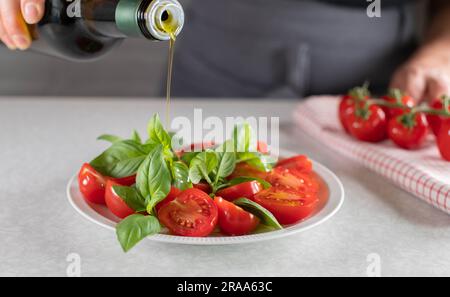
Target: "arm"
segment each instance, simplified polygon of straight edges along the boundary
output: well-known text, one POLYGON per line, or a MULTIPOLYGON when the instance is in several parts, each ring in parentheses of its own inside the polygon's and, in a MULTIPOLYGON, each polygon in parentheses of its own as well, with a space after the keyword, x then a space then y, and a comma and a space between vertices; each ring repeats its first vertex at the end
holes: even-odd
POLYGON ((397 71, 394 75, 391 82, 391 87, 402 89, 410 95, 419 100, 425 99, 430 100, 441 96, 448 93, 450 89, 450 5, 449 1, 441 0, 434 0, 431 4, 431 10, 432 16, 426 34, 424 43, 412 57, 401 67, 397 71))
POLYGON ((0 40, 9 48, 13 50, 17 49, 24 50, 30 46, 31 42, 31 38, 26 24, 36 24, 42 18, 44 11, 45 0, 0 0, 0 40))

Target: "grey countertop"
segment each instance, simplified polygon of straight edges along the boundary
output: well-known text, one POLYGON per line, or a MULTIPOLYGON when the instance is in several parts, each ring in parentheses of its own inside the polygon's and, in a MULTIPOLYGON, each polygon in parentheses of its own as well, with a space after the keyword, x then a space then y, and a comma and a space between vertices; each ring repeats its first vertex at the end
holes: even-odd
POLYGON ((163 113, 165 106, 162 99, 85 99, 0 98, 0 276, 65 276, 69 263, 66 257, 73 252, 81 257, 81 275, 86 276, 347 276, 366 276, 374 254, 379 256, 382 276, 450 276, 450 217, 392 185, 382 178, 349 160, 337 155, 295 129, 291 122, 291 113, 296 102, 279 100, 261 101, 175 100, 173 104, 173 116, 181 115, 192 116, 194 107, 203 108, 204 115, 229 116, 279 116, 281 120, 281 147, 308 155, 326 165, 340 177, 346 190, 346 200, 340 212, 329 221, 307 232, 282 239, 238 246, 183 246, 157 243, 146 240, 126 255, 122 252, 113 233, 84 219, 72 209, 67 200, 65 190, 69 178, 77 172, 81 164, 96 155, 105 145, 95 140, 98 135, 107 132, 127 136, 132 128, 145 127, 148 119, 154 112, 163 113))

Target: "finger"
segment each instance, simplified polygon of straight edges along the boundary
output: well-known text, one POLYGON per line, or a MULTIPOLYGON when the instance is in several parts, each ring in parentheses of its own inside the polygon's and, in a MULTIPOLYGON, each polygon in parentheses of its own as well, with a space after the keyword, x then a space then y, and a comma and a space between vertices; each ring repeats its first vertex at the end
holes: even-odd
POLYGON ((13 42, 9 36, 7 35, 3 25, 2 22, 1 17, 0 20, 0 40, 11 50, 15 50, 16 48, 13 42))
POLYGON ((45 0, 21 0, 21 9, 23 16, 25 20, 28 24, 35 24, 39 22, 42 18, 44 13, 45 5, 45 0))
POLYGON ((425 74, 421 68, 416 66, 408 66, 399 70, 394 76, 391 83, 391 88, 397 88, 401 90, 418 101, 422 100, 425 94, 426 88, 426 81, 425 74))
POLYGON ((30 46, 31 42, 31 38, 24 20, 21 14, 20 6, 20 2, 16 0, 1 0, 0 11, 0 17, 2 20, 3 26, 8 36, 9 36, 16 47, 22 50, 26 49, 30 46))
POLYGON ((429 75, 427 79, 427 90, 426 94, 425 99, 430 100, 437 99, 435 98, 440 98, 444 95, 448 94, 449 92, 449 88, 450 84, 448 76, 443 73, 434 72, 429 75))

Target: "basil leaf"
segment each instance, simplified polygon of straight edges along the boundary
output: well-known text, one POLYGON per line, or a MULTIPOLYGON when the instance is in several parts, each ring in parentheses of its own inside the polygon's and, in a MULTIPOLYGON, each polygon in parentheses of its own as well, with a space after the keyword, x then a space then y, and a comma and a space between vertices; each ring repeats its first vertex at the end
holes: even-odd
POLYGON ((138 170, 136 181, 137 188, 142 196, 148 201, 147 210, 151 212, 154 206, 164 199, 170 191, 171 187, 171 175, 164 157, 162 145, 158 145, 151 151, 138 170))
POLYGON ((245 162, 255 168, 261 171, 268 172, 274 168, 272 167, 276 164, 276 160, 274 157, 267 155, 262 154, 258 152, 247 152, 243 153, 238 153, 238 163, 241 162, 245 162))
POLYGON ((113 186, 114 191, 129 207, 137 212, 142 212, 146 210, 146 206, 144 197, 142 197, 139 193, 136 188, 132 187, 120 186, 113 186))
POLYGON ((192 188, 192 184, 189 179, 189 169, 185 163, 178 161, 173 163, 171 167, 172 171, 173 182, 173 186, 181 190, 185 190, 189 188, 192 188))
POLYGON ((233 203, 237 205, 261 219, 261 222, 265 225, 272 227, 278 230, 283 228, 282 226, 273 215, 272 213, 257 203, 250 200, 246 198, 242 198, 235 200, 233 203))
POLYGON ((218 166, 216 170, 215 183, 217 184, 219 180, 224 179, 233 173, 236 163, 236 157, 235 153, 228 152, 224 152, 222 153, 215 153, 217 154, 218 162, 218 166))
POLYGON ((126 177, 135 174, 147 155, 147 147, 142 146, 131 140, 124 140, 114 143, 113 145, 92 161, 90 163, 95 169, 104 175, 117 178, 126 177))
POLYGON ((136 130, 133 130, 132 134, 131 139, 132 140, 140 144, 142 144, 142 140, 139 134, 136 130))
POLYGON ((256 181, 260 183, 263 187, 265 190, 273 186, 270 183, 263 179, 254 177, 238 177, 229 181, 227 187, 237 185, 243 183, 252 181, 256 181))
POLYGON ((113 135, 105 134, 100 136, 96 139, 99 140, 103 140, 111 143, 115 143, 121 141, 122 139, 121 137, 113 135))
POLYGON ((198 152, 187 152, 183 153, 183 154, 181 158, 184 163, 188 165, 190 165, 191 162, 193 158, 194 158, 200 153, 198 152))
POLYGON ((158 114, 155 114, 152 118, 148 124, 148 133, 149 139, 155 143, 157 143, 161 144, 166 148, 171 148, 171 137, 164 128, 161 122, 158 114))
POLYGON ((157 218, 153 216, 145 216, 140 214, 136 214, 127 217, 116 225, 116 234, 119 241, 124 251, 127 252, 143 239, 148 236, 158 234, 161 230, 161 226, 157 218))
POLYGON ((257 152, 257 138, 250 124, 247 123, 237 124, 233 131, 233 140, 234 144, 235 152, 257 152))
POLYGON ((218 159, 216 153, 211 151, 205 151, 207 152, 202 152, 195 156, 191 161, 189 171, 189 177, 194 184, 199 183, 203 178, 210 184, 212 184, 209 174, 215 169, 218 164, 218 159))

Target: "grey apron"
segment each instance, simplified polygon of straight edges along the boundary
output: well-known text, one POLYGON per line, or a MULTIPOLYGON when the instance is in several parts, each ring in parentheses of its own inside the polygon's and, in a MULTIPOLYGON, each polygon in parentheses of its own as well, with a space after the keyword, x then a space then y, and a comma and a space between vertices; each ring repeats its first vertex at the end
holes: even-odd
POLYGON ((382 7, 382 18, 368 18, 365 8, 346 7, 318 1, 283 0, 194 0, 187 12, 186 26, 179 40, 176 56, 174 72, 173 92, 174 96, 196 97, 301 97, 313 94, 338 94, 369 79, 373 89, 380 91, 386 88, 393 71, 411 54, 417 43, 417 2, 413 1, 402 6, 382 7))

